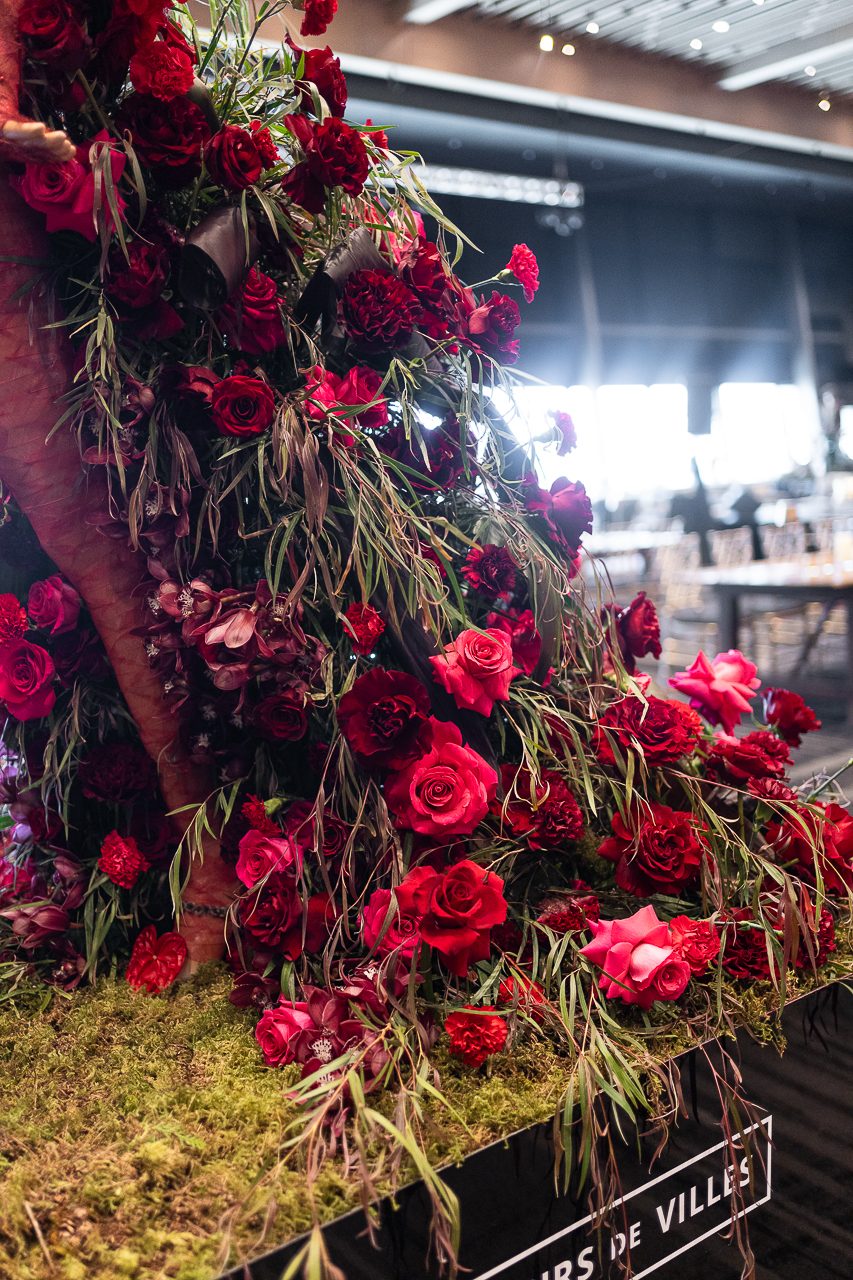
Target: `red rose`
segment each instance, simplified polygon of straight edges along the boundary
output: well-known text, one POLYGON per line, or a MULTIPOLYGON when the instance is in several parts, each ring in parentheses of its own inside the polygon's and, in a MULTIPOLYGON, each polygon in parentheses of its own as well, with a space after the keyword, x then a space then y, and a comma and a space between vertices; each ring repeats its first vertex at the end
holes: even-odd
POLYGON ((277 949, 282 945, 289 930, 301 919, 302 905, 293 875, 287 873, 273 872, 248 898, 241 901, 238 910, 239 922, 261 946, 277 949))
POLYGON ((319 35, 323 34, 332 21, 338 6, 337 0, 304 0, 304 8, 300 32, 301 36, 319 35))
POLYGON ((522 286, 525 300, 528 304, 532 302, 539 285, 539 271, 537 259, 526 244, 515 244, 510 259, 506 266, 505 270, 514 276, 522 286))
POLYGON ((521 671, 512 664, 512 643, 506 633, 498 630, 482 632, 470 629, 460 633, 452 643, 445 647, 444 655, 429 658, 435 679, 453 698, 459 708, 476 710, 486 716, 490 715, 495 701, 508 701, 510 683, 521 671))
POLYGON ((115 830, 106 836, 101 846, 98 868, 116 885, 129 889, 133 888, 142 872, 149 869, 149 863, 140 851, 135 840, 130 836, 123 837, 115 830))
POLYGON ((527 476, 522 490, 527 511, 541 514, 549 532, 557 543, 573 556, 577 554, 583 533, 592 533, 593 517, 591 502, 581 482, 571 482, 563 476, 553 482, 549 491, 539 487, 534 477, 527 476))
POLYGON ((29 590, 27 609, 33 625, 43 630, 49 630, 52 635, 58 635, 73 630, 77 625, 81 604, 80 598, 76 590, 57 573, 42 581, 34 583, 29 590))
POLYGON ((377 666, 357 679, 351 690, 340 699, 337 712, 340 728, 352 751, 367 765, 378 768, 401 768, 417 756, 430 709, 428 696, 423 686, 415 677, 399 671, 388 671, 377 666))
POLYGON ((797 804, 793 813, 781 815, 767 826, 766 839, 779 863, 787 865, 806 882, 815 884, 817 866, 827 893, 842 894, 853 887, 853 815, 836 803, 825 804, 817 804, 809 808, 797 804))
POLYGON ((800 747, 802 734, 821 729, 821 722, 799 694, 789 690, 774 687, 764 690, 764 716, 767 723, 773 726, 779 735, 789 746, 800 747))
POLYGON ((670 685, 689 697, 691 707, 700 712, 710 724, 721 724, 726 734, 731 734, 744 714, 751 711, 750 703, 761 683, 757 676, 757 668, 737 650, 731 650, 718 654, 710 661, 701 650, 688 670, 676 673, 669 681, 670 685))
POLYGON ((287 340, 281 305, 274 280, 253 267, 247 277, 239 296, 221 309, 220 316, 223 327, 227 335, 240 350, 250 355, 262 355, 273 351, 287 340))
MULTIPOLYGON (((45 226, 48 234, 69 229, 93 243, 97 238, 98 232, 95 216, 96 193, 107 226, 112 227, 112 215, 102 176, 96 177, 93 161, 105 147, 109 149, 109 162, 113 187, 117 189, 127 160, 124 153, 110 143, 109 135, 104 131, 77 147, 73 158, 61 164, 54 164, 32 161, 26 163, 23 175, 12 178, 12 184, 28 205, 46 216, 45 226)), ((119 213, 124 211, 124 199, 116 189, 116 197, 119 213)))
POLYGON ((581 949, 580 953, 601 969, 599 987, 605 996, 647 1009, 658 999, 668 1001, 677 999, 685 990, 691 975, 690 965, 678 956, 667 924, 659 920, 652 905, 647 905, 628 918, 615 920, 590 922, 594 940, 581 949))
POLYGON ((351 341, 359 347, 376 352, 393 351, 405 346, 411 338, 418 320, 420 307, 414 294, 395 276, 389 272, 374 270, 357 270, 350 275, 343 292, 341 307, 344 326, 351 341))
POLYGON ((615 623, 621 651, 626 661, 629 671, 633 669, 633 659, 651 655, 658 660, 661 656, 660 625, 656 608, 645 592, 641 590, 628 606, 615 612, 615 623))
POLYGON ((193 84, 195 76, 192 57, 188 51, 176 44, 164 41, 153 41, 148 45, 137 50, 130 61, 129 68, 130 78, 135 90, 167 102, 186 94, 193 84))
POLYGON ((449 1037, 449 1051, 466 1065, 476 1068, 480 1067, 488 1058, 504 1049, 508 1032, 507 1023, 494 1008, 485 1006, 478 1008, 468 1006, 451 1014, 445 1019, 445 1029, 449 1037))
POLYGON ((18 29, 29 57, 54 69, 70 73, 77 71, 84 63, 91 49, 90 40, 81 22, 78 11, 63 0, 25 0, 18 18, 18 29))
POLYGON ((116 246, 110 254, 106 291, 111 299, 132 309, 148 307, 159 301, 168 280, 170 268, 169 253, 164 244, 135 238, 127 247, 127 256, 116 246))
POLYGON ((346 609, 344 616, 348 624, 346 630, 351 640, 354 651, 367 657, 373 650, 377 642, 386 629, 386 624, 377 610, 368 604, 353 603, 346 609))
POLYGON ((154 925, 148 925, 140 932, 135 941, 126 972, 126 980, 133 989, 145 991, 149 994, 162 992, 175 980, 183 967, 187 957, 187 944, 178 932, 166 932, 158 937, 154 925))
MULTIPOLYGON (((327 414, 357 406, 364 406, 355 413, 343 415, 351 419, 364 430, 379 430, 389 422, 387 402, 379 393, 383 379, 377 371, 363 366, 352 368, 343 378, 316 365, 306 386, 307 398, 304 404, 310 418, 319 421, 324 420, 327 414)), ((344 442, 350 446, 353 442, 353 436, 344 436, 344 442)))
POLYGON ((706 971, 719 955, 721 943, 719 932, 711 920, 694 920, 684 915, 679 915, 670 920, 670 931, 673 943, 679 956, 688 963, 693 974, 698 975, 706 971))
POLYGON ((52 686, 55 673, 53 661, 44 649, 24 639, 15 638, 0 644, 0 698, 11 716, 21 722, 44 717, 52 710, 56 696, 52 686))
POLYGON ((28 629, 27 614, 17 597, 9 593, 1 593, 0 598, 0 642, 24 636, 28 629))
POLYGON ((519 343, 513 336, 520 322, 520 313, 517 303, 510 297, 493 291, 489 301, 480 303, 469 315, 467 325, 469 334, 474 337, 487 354, 502 356, 506 363, 514 363, 518 356, 519 343))
POLYGON ((347 88, 339 58, 334 56, 331 47, 308 49, 299 48, 288 35, 286 41, 292 52, 295 72, 301 61, 302 74, 298 83, 301 89, 301 109, 308 114, 314 112, 314 101, 311 89, 315 88, 328 107, 332 116, 343 117, 347 101, 347 88))
POLYGON ((203 366, 169 365, 162 369, 158 383, 160 392, 170 400, 178 422, 183 429, 207 429, 212 423, 211 415, 213 392, 220 380, 219 376, 203 366))
POLYGON ((470 835, 486 814, 497 789, 497 774, 473 749, 462 745, 462 734, 455 725, 431 719, 432 739, 430 749, 385 784, 385 799, 401 827, 431 836, 470 835))
POLYGON ((490 946, 490 930, 506 919, 507 907, 503 892, 503 879, 464 858, 443 872, 424 866, 411 869, 395 891, 400 913, 420 921, 420 938, 438 951, 451 973, 462 978, 472 964, 488 957, 490 946))
POLYGON ((613 835, 602 842, 598 849, 598 855, 616 863, 615 880, 618 887, 637 896, 649 896, 656 893, 678 895, 684 887, 697 879, 703 859, 708 853, 702 826, 692 813, 679 811, 657 803, 638 806, 627 822, 619 812, 613 814, 611 822, 613 835))
POLYGON ((282 183, 282 189, 299 205, 310 213, 319 214, 324 210, 328 189, 339 188, 351 195, 359 195, 370 172, 366 146, 360 133, 333 115, 320 123, 313 122, 304 115, 290 115, 284 121, 302 149, 305 159, 290 170, 282 183))
POLYGON ((308 729, 308 718, 305 695, 295 689, 286 689, 268 696, 256 706, 252 714, 252 721, 260 736, 267 741, 276 743, 298 741, 304 737, 308 729))
POLYGON ((538 664, 541 655, 542 641, 541 636, 536 628, 533 612, 528 609, 520 612, 512 607, 504 613, 491 612, 487 615, 486 624, 489 629, 503 630, 511 638, 513 662, 525 675, 532 675, 538 664))
POLYGON ((523 837, 531 849, 564 849, 566 845, 579 839, 584 831, 583 814, 573 794, 560 774, 553 770, 543 769, 536 784, 528 767, 504 763, 501 767, 502 786, 507 798, 503 803, 495 801, 493 808, 506 823, 513 835, 523 837))
POLYGON ((498 1003, 502 1006, 512 1006, 522 1011, 535 1021, 540 1023, 543 1019, 543 1012, 547 1002, 542 984, 517 974, 501 979, 498 992, 498 1003))
POLYGON ((333 900, 326 892, 310 895, 305 904, 303 912, 299 919, 293 923, 282 939, 281 946, 282 953, 287 960, 295 961, 304 954, 315 955, 322 951, 330 936, 339 913, 333 900))
POLYGON ((221 435, 243 438, 259 435, 268 429, 272 423, 275 412, 275 402, 273 392, 267 383, 257 378, 235 375, 222 379, 213 390, 211 400, 212 420, 221 435))
POLYGON ((614 742, 623 755, 628 750, 639 751, 650 765, 674 764, 682 757, 692 755, 701 737, 701 723, 696 713, 684 704, 676 701, 649 696, 644 700, 632 695, 624 698, 608 707, 600 717, 594 733, 593 745, 601 763, 615 764, 614 742))
POLYGON ((275 872, 288 872, 299 874, 302 866, 302 853, 295 841, 280 835, 272 836, 252 828, 241 838, 235 871, 238 878, 247 888, 252 889, 264 878, 275 872))
POLYGON ((411 960, 420 941, 419 916, 402 912, 396 900, 392 909, 392 890, 379 888, 374 891, 363 908, 361 920, 361 931, 365 946, 381 955, 387 955, 395 951, 401 959, 411 960))
POLYGON ((177 189, 190 183, 201 171, 203 149, 211 134, 210 127, 202 110, 186 97, 176 98, 167 103, 149 94, 133 93, 121 104, 116 119, 118 127, 130 133, 132 145, 141 165, 152 170, 162 185, 170 189, 177 189))
POLYGON ((264 167, 255 139, 250 132, 238 126, 225 124, 212 138, 205 149, 205 162, 208 172, 215 182, 230 190, 241 191, 253 185, 260 177, 264 167))
POLYGON ((336 858, 343 854, 352 833, 351 826, 343 821, 328 808, 324 808, 321 815, 316 814, 315 806, 304 800, 291 804, 284 821, 285 832, 294 839, 303 850, 313 852, 328 860, 336 858))
POLYGON ((265 1011, 256 1025, 255 1036, 268 1066, 283 1066, 295 1061, 297 1039, 298 1035, 313 1026, 313 1020, 308 1012, 306 1003, 289 1001, 282 997, 276 1006, 265 1011))
POLYGON ((556 895, 541 902, 537 923, 546 927, 556 934, 578 934, 588 929, 590 921, 598 920, 600 916, 600 906, 597 896, 581 881, 576 881, 574 891, 570 894, 556 895))
POLYGON ((509 596, 515 588, 518 571, 517 565, 505 547, 492 544, 486 544, 471 548, 461 569, 462 574, 472 587, 492 599, 509 596))

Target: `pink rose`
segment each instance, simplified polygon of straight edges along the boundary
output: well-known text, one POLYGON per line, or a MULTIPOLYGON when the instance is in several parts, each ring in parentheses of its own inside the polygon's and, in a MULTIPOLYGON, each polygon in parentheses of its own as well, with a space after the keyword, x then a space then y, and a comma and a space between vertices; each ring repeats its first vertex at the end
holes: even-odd
POLYGON ((680 957, 673 943, 669 926, 658 919, 653 906, 648 905, 626 919, 593 921, 587 922, 594 938, 579 952, 602 970, 598 985, 605 996, 647 1009, 657 1000, 676 1000, 684 991, 692 974, 689 964, 680 957))
POLYGON ((236 875, 246 887, 251 889, 262 879, 271 873, 293 870, 298 874, 301 869, 302 857, 301 851, 295 842, 285 837, 278 838, 270 836, 252 828, 241 839, 239 845, 239 854, 236 866, 236 875))
POLYGON ((71 631, 76 627, 81 605, 80 597, 75 589, 59 575, 55 574, 31 586, 28 597, 27 608, 30 619, 35 626, 56 635, 71 631))
POLYGON ((419 916, 410 912, 403 913, 396 902, 389 919, 389 909, 392 899, 392 890, 381 888, 374 891, 363 908, 361 924, 362 936, 366 946, 384 956, 394 951, 402 958, 411 959, 419 942, 419 916))
POLYGON ((496 628, 482 632, 472 629, 461 632, 454 642, 447 646, 443 655, 430 658, 435 679, 452 695, 458 707, 475 710, 486 716, 490 715, 495 701, 508 701, 510 681, 522 671, 513 665, 512 639, 505 631, 496 628))
POLYGON ((50 655, 42 648, 24 639, 17 638, 0 645, 0 699, 4 702, 9 713, 17 720, 24 721, 43 717, 49 714, 55 703, 53 684, 55 669, 50 655))
POLYGON ((732 734, 744 714, 751 711, 750 703, 760 686, 756 666, 747 660, 739 650, 732 650, 718 654, 711 660, 700 650, 693 664, 685 671, 676 673, 668 682, 680 692, 689 696, 691 706, 698 711, 712 724, 721 724, 727 734, 732 734))
MULTIPOLYGON (((93 243, 97 238, 95 215, 96 180, 92 161, 110 140, 106 131, 102 131, 87 142, 77 147, 74 158, 61 164, 45 164, 37 161, 27 162, 23 175, 12 180, 15 188, 30 207, 46 215, 46 230, 50 233, 65 230, 76 232, 93 243)), ((126 163, 125 153, 109 145, 111 175, 113 187, 117 188, 126 163)), ((107 194, 100 176, 99 203, 108 227, 112 227, 113 219, 107 194)), ((116 190, 117 207, 120 215, 124 207, 123 199, 116 190)))
POLYGON ((277 1006, 265 1011, 256 1026, 255 1037, 260 1046, 266 1063, 270 1066, 283 1066, 295 1061, 299 1035, 314 1025, 306 1003, 302 1002, 293 1002, 282 999, 277 1006))
POLYGON ((400 827, 433 836, 469 835, 485 816, 497 790, 497 775, 494 769, 472 749, 462 744, 462 734, 455 724, 429 719, 432 735, 430 749, 389 780, 385 787, 385 798, 400 827))

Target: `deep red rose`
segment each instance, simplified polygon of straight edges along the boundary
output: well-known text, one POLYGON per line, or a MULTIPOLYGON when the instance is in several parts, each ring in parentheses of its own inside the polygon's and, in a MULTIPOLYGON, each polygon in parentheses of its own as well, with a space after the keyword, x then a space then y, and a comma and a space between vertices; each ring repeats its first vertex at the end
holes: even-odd
POLYGON ((256 1025, 255 1036, 268 1066, 284 1066, 295 1060, 297 1035, 313 1025, 313 1021, 307 1011, 307 1004, 303 1002, 293 1002, 281 997, 278 1004, 274 1007, 266 1010, 256 1025))
POLYGON ((80 761, 77 775, 83 794, 86 798, 109 804, 125 804, 146 792, 150 792, 156 784, 156 776, 153 762, 145 751, 135 744, 110 742, 91 746, 80 761))
POLYGON ((305 695, 295 689, 286 689, 266 697, 255 707, 252 717, 252 721, 260 736, 270 742, 290 742, 297 741, 304 737, 308 729, 308 718, 305 695))
POLYGON ((364 763, 376 768, 402 768, 420 754, 420 746, 430 709, 429 699, 425 688, 414 676, 398 671, 389 671, 376 667, 358 678, 350 691, 341 698, 337 712, 340 728, 352 751, 364 763))
POLYGON ((576 428, 570 414, 564 411, 556 410, 549 414, 553 418, 558 438, 557 451, 558 456, 564 456, 571 452, 577 445, 576 428))
POLYGON ((381 955, 387 955, 394 951, 403 959, 411 960, 420 941, 419 923, 420 917, 415 914, 407 914, 400 909, 398 901, 394 900, 392 909, 392 890, 381 888, 374 891, 363 908, 361 920, 361 931, 365 946, 381 955))
POLYGON ((190 183, 201 171, 203 149, 210 137, 210 127, 201 109, 184 96, 165 102, 149 94, 133 93, 121 104, 116 119, 118 127, 130 133, 132 144, 141 165, 152 170, 162 185, 171 189, 177 189, 190 183))
POLYGON ((352 827, 341 819, 328 808, 324 808, 320 817, 315 812, 315 807, 307 801, 297 801, 290 806, 284 820, 284 827, 287 834, 292 837, 303 850, 315 852, 327 860, 331 860, 343 854, 352 833, 352 827), (322 827, 322 838, 319 832, 322 827))
POLYGON ((168 103, 184 94, 192 87, 195 76, 192 58, 187 50, 175 43, 164 41, 154 41, 136 51, 130 60, 129 67, 130 78, 134 89, 143 94, 149 95, 168 103))
POLYGON ((505 1047, 508 1031, 506 1020, 499 1015, 494 1007, 485 1006, 478 1008, 467 1006, 451 1014, 445 1019, 445 1030, 449 1037, 449 1052, 467 1065, 478 1069, 490 1056, 502 1051, 505 1047))
POLYGON ((452 643, 446 646, 443 655, 430 657, 434 678, 454 699, 459 708, 474 710, 486 716, 490 715, 496 701, 508 702, 510 682, 522 672, 513 665, 511 640, 502 630, 480 631, 469 629, 460 633, 452 643))
POLYGON ((53 69, 70 73, 78 70, 84 63, 91 49, 91 44, 77 9, 63 0, 25 0, 18 17, 18 29, 29 57, 53 69))
POLYGON ((301 918, 302 906, 294 876, 288 873, 273 872, 261 885, 239 904, 238 913, 240 924, 262 945, 276 949, 282 946, 289 931, 301 918))
POLYGON ((26 634, 28 627, 27 614, 17 597, 9 593, 1 593, 0 598, 0 642, 22 637, 26 634))
POLYGON ((339 912, 332 898, 325 891, 311 895, 306 901, 303 913, 287 932, 282 940, 281 949, 285 958, 295 962, 302 954, 316 955, 322 951, 330 936, 339 912))
POLYGON ((240 840, 238 857, 235 869, 236 876, 247 888, 252 889, 267 876, 279 872, 297 875, 302 869, 302 852, 295 840, 282 836, 277 828, 275 835, 270 835, 252 828, 240 840))
POLYGON ((346 631, 357 654, 368 656, 373 650, 377 642, 386 629, 385 621, 376 609, 369 604, 353 603, 346 609, 344 616, 347 622, 346 631))
POLYGON ((649 765, 675 764, 682 756, 692 755, 701 737, 701 722, 696 712, 683 703, 650 695, 644 700, 631 694, 609 706, 600 717, 594 733, 593 747, 602 763, 614 765, 615 759, 612 742, 616 743, 622 754, 629 750, 640 751, 649 765))
POLYGON ((401 914, 420 920, 420 936, 425 943, 438 951, 451 973, 463 978, 471 965, 488 957, 490 946, 490 930, 506 919, 507 909, 501 877, 464 858, 443 872, 424 866, 411 869, 395 892, 401 914))
POLYGON ((432 736, 430 749, 386 782, 385 798, 400 827, 431 836, 470 835, 486 814, 497 789, 497 774, 472 748, 462 745, 462 734, 455 725, 430 719, 432 736))
POLYGON ((301 90, 301 110, 307 113, 314 113, 314 101, 311 90, 313 86, 327 105, 332 116, 343 117, 347 101, 347 88, 339 58, 334 55, 330 47, 307 49, 299 48, 288 35, 286 41, 292 53, 295 71, 301 60, 303 68, 298 84, 301 90))
POLYGON ((245 438, 261 434, 271 426, 275 413, 275 402, 272 390, 267 383, 257 378, 235 375, 222 379, 213 389, 211 399, 212 421, 221 435, 245 438))
POLYGON ((641 590, 628 605, 615 613, 615 623, 621 650, 626 659, 633 659, 651 655, 658 660, 661 656, 660 625, 655 605, 648 598, 645 592, 641 590))
POLYGON ((488 354, 502 357, 505 363, 514 363, 518 357, 519 343, 513 336, 520 322, 520 313, 517 303, 510 297, 493 291, 490 300, 481 302, 470 314, 467 321, 468 332, 478 345, 488 354))
POLYGON ((57 674, 62 684, 69 688, 79 677, 94 681, 103 679, 109 674, 110 668, 106 653, 99 635, 92 627, 78 627, 73 631, 56 637, 52 645, 52 653, 57 674))
POLYGON ((789 749, 786 743, 768 731, 757 731, 740 738, 719 734, 714 738, 707 756, 707 770, 710 777, 736 785, 741 785, 750 778, 781 778, 791 761, 789 749))
POLYGON ((505 763, 500 768, 502 785, 506 798, 504 802, 496 800, 492 807, 513 834, 524 839, 532 850, 563 849, 570 843, 579 839, 584 829, 584 820, 582 812, 575 797, 560 774, 553 770, 543 769, 536 784, 528 767, 505 763))
POLYGON ((305 159, 289 171, 282 183, 282 189, 298 204, 310 213, 319 214, 324 210, 328 189, 339 188, 351 195, 359 195, 370 171, 366 146, 360 133, 333 115, 320 123, 314 122, 304 115, 290 115, 284 120, 289 130, 299 143, 305 159))
POLYGON ((55 668, 50 655, 42 648, 22 638, 13 638, 0 645, 0 698, 11 716, 21 722, 44 717, 52 710, 56 697, 53 687, 55 668))
POLYGON ((149 869, 149 864, 140 851, 134 839, 128 836, 122 836, 115 830, 107 835, 102 843, 98 867, 114 884, 127 889, 133 888, 141 873, 149 869))
POLYGON ((127 245, 127 258, 118 246, 111 251, 109 262, 109 274, 106 284, 107 295, 114 301, 135 310, 153 305, 160 300, 168 279, 170 270, 169 252, 164 244, 136 238, 127 245))
POLYGON ((302 36, 323 35, 333 19, 338 7, 338 0, 304 0, 303 16, 299 32, 302 36))
POLYGON ((154 925, 148 925, 137 935, 126 971, 126 980, 134 990, 143 990, 150 995, 161 992, 173 983, 183 967, 187 957, 187 944, 181 935, 176 932, 166 932, 158 937, 154 925))
POLYGON ((109 151, 109 164, 119 215, 124 212, 124 200, 118 187, 126 162, 125 154, 112 144, 108 132, 102 131, 77 147, 73 158, 61 164, 52 164, 35 161, 27 162, 23 174, 12 179, 12 184, 28 205, 44 215, 48 234, 65 230, 75 232, 91 242, 97 240, 98 230, 95 218, 96 192, 106 226, 112 228, 113 219, 102 176, 95 170, 94 161, 106 147, 109 151))
POLYGON ((527 511, 541 514, 549 532, 556 542, 573 556, 578 552, 583 534, 592 532, 593 518, 591 502, 581 482, 571 482, 563 476, 552 483, 550 490, 541 489, 533 476, 528 476, 524 483, 522 493, 527 511))
POLYGON ((410 289, 391 273, 377 270, 359 270, 350 274, 343 292, 341 306, 343 322, 348 336, 355 345, 370 351, 385 352, 398 350, 409 342, 416 326, 420 310, 417 299, 410 289))
POLYGON ((707 848, 704 830, 693 813, 674 810, 661 804, 638 805, 627 821, 619 812, 614 813, 611 822, 613 834, 602 842, 598 849, 598 855, 616 863, 615 882, 622 890, 643 897, 658 893, 679 895, 685 887, 696 880, 707 848))
POLYGON ((786 689, 771 687, 764 691, 764 717, 767 723, 775 728, 780 737, 790 746, 797 747, 801 746, 802 734, 821 729, 821 722, 799 694, 786 689))
POLYGON ((525 300, 528 304, 532 302, 539 286, 539 269, 536 257, 526 244, 515 244, 510 259, 506 266, 505 270, 512 274, 522 286, 525 300))
POLYGON ((541 655, 542 641, 541 636, 536 628, 533 612, 528 609, 520 612, 512 607, 504 612, 492 612, 487 615, 486 624, 487 628, 502 630, 511 637, 513 663, 526 675, 532 675, 538 664, 541 655))
POLYGON ((506 547, 493 544, 486 544, 471 548, 462 567, 462 574, 471 586, 491 599, 498 597, 508 597, 515 588, 518 571, 516 564, 506 547))
POLYGON ((274 167, 279 163, 281 158, 279 154, 278 148, 268 127, 264 125, 262 121, 256 119, 249 122, 249 130, 260 157, 264 171, 274 167))
POLYGON ((220 318, 226 334, 240 350, 250 355, 262 355, 273 351, 285 342, 286 334, 282 311, 282 304, 274 281, 256 268, 252 268, 247 277, 240 294, 221 309, 220 318))
POLYGON ((212 422, 212 403, 214 389, 222 379, 204 366, 168 365, 161 370, 158 383, 159 391, 168 398, 173 407, 177 424, 182 430, 209 428, 212 422))
POLYGON ((225 124, 212 138, 205 149, 205 162, 208 172, 215 182, 232 191, 242 191, 257 182, 264 168, 261 156, 252 133, 238 126, 225 124))
POLYGON ((56 573, 45 580, 34 583, 29 590, 27 609, 33 625, 54 635, 58 635, 73 630, 77 625, 81 604, 79 595, 72 585, 56 573))
POLYGON ((711 920, 694 920, 684 915, 679 915, 670 920, 670 931, 673 943, 680 957, 688 963, 693 974, 698 975, 706 971, 719 955, 721 943, 719 931, 711 920))
POLYGON ((777 861, 788 866, 806 882, 814 884, 816 880, 816 866, 820 872, 826 893, 841 894, 853 887, 853 816, 838 803, 814 804, 811 808, 796 804, 794 813, 781 814, 767 826, 766 838, 777 861))

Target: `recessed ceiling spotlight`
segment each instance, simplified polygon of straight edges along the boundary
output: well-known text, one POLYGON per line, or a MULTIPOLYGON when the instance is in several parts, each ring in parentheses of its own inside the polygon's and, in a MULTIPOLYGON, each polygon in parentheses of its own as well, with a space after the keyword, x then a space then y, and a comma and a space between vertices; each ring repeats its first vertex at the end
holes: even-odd
POLYGON ((804 69, 804 73, 808 76, 812 77, 816 75, 817 71, 816 67, 812 65, 807 65, 804 69))
POLYGON ((561 48, 561 53, 566 56, 574 56, 576 52, 576 49, 574 45, 570 43, 564 43, 561 48))
POLYGON ((554 39, 552 35, 548 34, 543 34, 539 40, 539 49, 544 52, 551 52, 554 47, 554 39))
POLYGON ((594 21, 587 22, 586 29, 587 34, 598 34, 600 30, 600 27, 598 23, 594 21))
POLYGON ((831 104, 830 100, 826 98, 821 98, 817 104, 819 109, 827 113, 831 108, 831 104))
POLYGON ((703 44, 702 40, 698 38, 695 38, 690 41, 690 48, 695 51, 699 51, 703 49, 703 44))
POLYGON ((712 29, 715 33, 722 34, 728 33, 730 29, 730 25, 726 20, 718 19, 712 25, 712 29))

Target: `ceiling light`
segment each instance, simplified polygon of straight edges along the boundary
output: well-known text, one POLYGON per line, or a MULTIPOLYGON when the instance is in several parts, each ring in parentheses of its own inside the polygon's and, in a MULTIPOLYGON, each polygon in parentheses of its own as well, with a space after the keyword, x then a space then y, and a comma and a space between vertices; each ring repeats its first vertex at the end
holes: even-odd
POLYGON ((576 49, 574 45, 570 43, 564 43, 561 49, 561 53, 566 56, 574 56, 576 52, 576 49))
POLYGON ((469 170, 447 166, 419 165, 414 171, 422 182, 438 194, 480 198, 567 209, 581 208, 584 203, 584 191, 580 184, 559 179, 529 177, 478 170, 469 170))
POLYGON ((754 4, 755 4, 762 7, 765 2, 765 0, 754 0, 754 4))
POLYGON ((600 27, 598 23, 594 21, 587 22, 586 29, 587 34, 598 34, 600 30, 600 27))
POLYGON ((725 20, 721 19, 716 21, 712 24, 712 30, 719 34, 724 34, 730 31, 730 24, 725 20))
POLYGON ((539 42, 539 49, 544 52, 551 52, 554 47, 554 40, 553 36, 549 34, 545 34, 540 37, 539 42))
POLYGON ((804 73, 808 76, 812 77, 816 75, 817 71, 816 67, 812 65, 807 65, 804 69, 804 73))
POLYGON ((822 98, 817 104, 820 110, 826 112, 831 109, 831 102, 826 98, 822 98))
POLYGON ((696 51, 700 51, 703 47, 703 43, 701 39, 695 38, 690 41, 690 48, 696 51))

